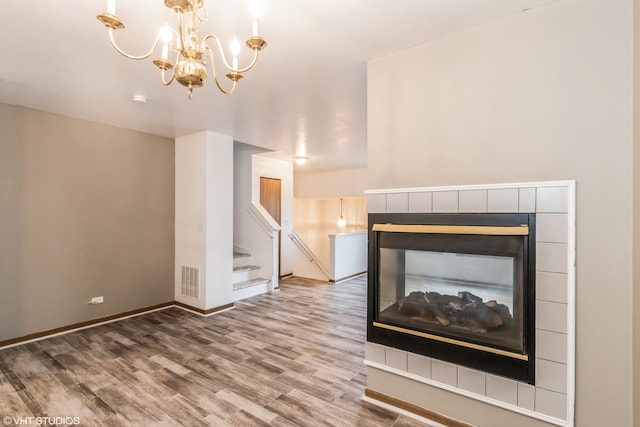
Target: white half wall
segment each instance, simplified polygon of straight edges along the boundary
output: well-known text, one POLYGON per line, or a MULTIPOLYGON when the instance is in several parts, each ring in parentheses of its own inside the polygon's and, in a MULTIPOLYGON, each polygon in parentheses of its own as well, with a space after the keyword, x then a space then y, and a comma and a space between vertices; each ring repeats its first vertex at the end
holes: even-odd
POLYGON ((330 280, 336 282, 366 272, 368 268, 368 232, 364 232, 342 233, 329 235, 330 245, 330 256, 331 260, 330 267, 330 280))

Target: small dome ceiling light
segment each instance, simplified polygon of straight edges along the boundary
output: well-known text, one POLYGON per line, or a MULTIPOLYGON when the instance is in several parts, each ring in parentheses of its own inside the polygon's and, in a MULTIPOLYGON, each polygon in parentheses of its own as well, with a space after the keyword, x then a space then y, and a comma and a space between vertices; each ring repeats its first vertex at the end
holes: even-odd
POLYGON ((146 104, 147 100, 145 96, 143 95, 137 94, 133 96, 133 102, 137 104, 146 104))

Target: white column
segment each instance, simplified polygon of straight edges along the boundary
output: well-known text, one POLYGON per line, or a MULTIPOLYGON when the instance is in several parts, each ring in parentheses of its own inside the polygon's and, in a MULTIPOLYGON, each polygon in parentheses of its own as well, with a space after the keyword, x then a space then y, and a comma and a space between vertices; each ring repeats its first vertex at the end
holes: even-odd
POLYGON ((175 300, 202 310, 215 309, 232 303, 233 239, 233 137, 209 132, 201 132, 176 139, 175 150, 176 155, 175 164, 175 300), (182 294, 182 266, 194 267, 199 270, 199 291, 196 299, 182 294))
POLYGON ((206 194, 206 243, 206 309, 217 308, 233 302, 233 207, 234 187, 233 166, 234 162, 233 137, 211 132, 206 132, 207 150, 206 157, 207 161, 206 194))

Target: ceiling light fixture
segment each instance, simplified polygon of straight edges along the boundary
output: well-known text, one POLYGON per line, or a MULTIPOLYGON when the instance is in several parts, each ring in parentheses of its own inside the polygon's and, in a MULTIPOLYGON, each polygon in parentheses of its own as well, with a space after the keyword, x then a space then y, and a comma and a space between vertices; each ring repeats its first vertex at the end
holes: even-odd
POLYGON ((234 93, 238 81, 243 78, 243 74, 254 66, 257 61, 259 52, 268 46, 266 42, 259 34, 259 16, 261 12, 259 4, 255 2, 252 8, 253 21, 252 26, 252 37, 246 40, 245 45, 253 51, 253 59, 247 67, 238 68, 238 56, 240 52, 240 43, 235 39, 231 46, 232 60, 231 66, 227 61, 219 38, 213 34, 208 34, 199 41, 197 25, 207 22, 207 9, 203 0, 164 0, 165 6, 175 12, 177 19, 177 31, 167 26, 157 35, 149 51, 139 56, 127 54, 116 43, 114 39, 114 30, 125 28, 123 22, 116 14, 115 8, 116 4, 115 0, 107 0, 107 11, 96 16, 108 29, 111 43, 118 52, 129 59, 142 60, 150 57, 162 40, 161 57, 152 61, 161 71, 162 83, 166 86, 172 83, 174 79, 188 88, 189 100, 193 95, 193 89, 205 85, 207 78, 207 62, 210 62, 214 80, 219 89, 226 94, 234 93), (213 49, 206 43, 210 41, 214 42, 224 66, 228 72, 226 76, 232 81, 231 89, 225 89, 218 79, 215 66, 213 49), (170 51, 176 54, 175 65, 168 59, 170 51), (173 70, 168 80, 165 74, 168 70, 173 70))
POLYGON ((133 96, 133 102, 139 104, 146 104, 147 100, 145 96, 144 95, 136 94, 134 95, 133 96))
POLYGON ((295 159, 296 164, 301 166, 306 164, 308 160, 308 157, 302 156, 296 156, 295 159))

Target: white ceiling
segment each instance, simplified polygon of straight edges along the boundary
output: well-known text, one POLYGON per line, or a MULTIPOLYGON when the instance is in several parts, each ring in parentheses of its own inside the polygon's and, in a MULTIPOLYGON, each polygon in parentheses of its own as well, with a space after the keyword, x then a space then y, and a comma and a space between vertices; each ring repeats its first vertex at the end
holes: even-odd
MULTIPOLYGON (((246 74, 234 95, 228 96, 219 92, 211 78, 205 87, 195 90, 193 100, 188 101, 186 88, 174 82, 169 88, 161 85, 159 72, 150 60, 132 61, 120 56, 109 44, 107 30, 95 17, 106 9, 106 0, 15 0, 1 4, 0 21, 0 101, 169 137, 177 137, 203 130, 209 130, 233 136, 235 140, 282 152, 284 157, 291 158, 302 149, 310 159, 304 170, 320 170, 366 166, 366 61, 381 56, 555 1, 547 0, 262 0, 264 10, 260 31, 270 45, 262 53, 255 68, 246 74), (144 105, 133 104, 133 94, 144 94, 149 101, 144 105)), ((116 32, 116 38, 128 52, 139 54, 148 49, 157 31, 167 23, 174 27, 174 14, 159 0, 117 0, 117 13, 128 28, 116 32)), ((205 0, 209 8, 209 23, 200 27, 202 33, 214 32, 227 45, 234 35, 241 41, 250 36, 249 0, 205 0)), ((250 57, 247 50, 240 55, 240 65, 250 57)))

